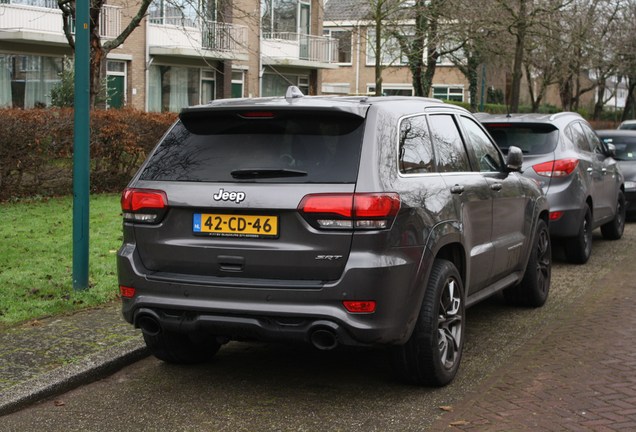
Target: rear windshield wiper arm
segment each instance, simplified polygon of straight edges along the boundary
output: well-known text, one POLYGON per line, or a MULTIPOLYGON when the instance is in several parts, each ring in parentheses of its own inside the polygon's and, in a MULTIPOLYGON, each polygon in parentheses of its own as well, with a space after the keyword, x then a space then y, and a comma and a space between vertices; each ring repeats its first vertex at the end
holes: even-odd
POLYGON ((289 169, 256 168, 242 168, 231 171, 231 176, 238 179, 257 178, 268 178, 291 177, 307 176, 305 175, 309 174, 305 171, 289 169))

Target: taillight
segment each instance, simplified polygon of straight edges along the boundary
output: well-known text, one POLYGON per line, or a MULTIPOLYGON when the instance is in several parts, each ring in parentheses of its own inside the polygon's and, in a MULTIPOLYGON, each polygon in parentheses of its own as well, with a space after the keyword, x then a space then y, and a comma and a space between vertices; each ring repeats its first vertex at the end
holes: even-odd
POLYGON ((549 219, 550 221, 554 221, 558 220, 563 216, 564 212, 562 211, 553 211, 549 213, 549 219))
POLYGON ((354 194, 344 193, 334 194, 313 194, 305 196, 301 201, 298 207, 299 211, 312 226, 323 229, 385 229, 390 227, 400 208, 400 196, 396 193, 358 193, 354 194))
POLYGON ((538 164, 532 167, 537 174, 542 176, 549 177, 564 177, 570 175, 574 171, 578 164, 580 160, 572 158, 573 159, 561 159, 538 164))
POLYGON ((375 312, 376 306, 376 302, 372 300, 368 301, 343 301, 343 305, 348 312, 353 313, 371 313, 375 312))
POLYGON ((121 206, 123 213, 124 220, 133 222, 144 223, 156 223, 160 221, 164 214, 167 208, 168 202, 166 192, 159 190, 127 188, 122 192, 121 202, 121 206))
POLYGON ((120 293, 122 298, 133 298, 135 295, 136 290, 132 287, 128 287, 126 286, 120 285, 120 293))

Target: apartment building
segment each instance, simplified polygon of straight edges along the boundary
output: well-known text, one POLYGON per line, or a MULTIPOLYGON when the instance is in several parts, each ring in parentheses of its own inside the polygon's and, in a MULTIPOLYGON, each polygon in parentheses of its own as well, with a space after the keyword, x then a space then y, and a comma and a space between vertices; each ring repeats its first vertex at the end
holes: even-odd
MULTIPOLYGON (((149 111, 177 111, 186 106, 199 104, 218 98, 282 95, 289 84, 297 85, 308 94, 318 94, 321 70, 336 68, 337 41, 322 35, 322 0, 154 0, 140 24, 121 46, 109 52, 104 65, 108 96, 106 107, 113 108, 128 106, 149 111)), ((33 108, 51 106, 50 90, 59 83, 61 71, 69 65, 64 59, 74 56, 62 31, 62 15, 55 0, 0 0, 0 107, 33 108)), ((138 11, 138 3, 125 0, 108 0, 100 15, 100 34, 103 41, 115 38, 138 11)))
MULTIPOLYGON (((375 47, 376 35, 369 0, 329 0, 325 7, 323 34, 338 40, 338 68, 323 72, 322 92, 326 94, 375 94, 375 66, 376 60, 375 47)), ((407 60, 401 52, 396 38, 384 34, 382 44, 381 63, 383 67, 382 76, 383 80, 382 91, 384 95, 413 95, 412 76, 407 66, 407 60)), ((430 96, 442 99, 469 102, 468 80, 448 58, 440 57, 433 80, 432 92, 430 96)), ((414 24, 405 19, 400 25, 405 33, 414 24)))

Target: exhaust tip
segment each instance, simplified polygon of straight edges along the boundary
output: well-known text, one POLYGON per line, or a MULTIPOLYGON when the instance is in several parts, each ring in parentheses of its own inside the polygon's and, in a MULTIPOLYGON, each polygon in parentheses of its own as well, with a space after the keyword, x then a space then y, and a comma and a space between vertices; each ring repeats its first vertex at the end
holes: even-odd
POLYGON ((314 347, 320 350, 331 350, 335 349, 338 345, 338 340, 336 335, 333 331, 325 329, 318 329, 313 332, 310 337, 310 341, 314 347))
POLYGON ((142 315, 137 318, 137 326, 141 329, 143 333, 149 336, 154 336, 158 335, 161 331, 161 327, 157 319, 149 315, 142 315))

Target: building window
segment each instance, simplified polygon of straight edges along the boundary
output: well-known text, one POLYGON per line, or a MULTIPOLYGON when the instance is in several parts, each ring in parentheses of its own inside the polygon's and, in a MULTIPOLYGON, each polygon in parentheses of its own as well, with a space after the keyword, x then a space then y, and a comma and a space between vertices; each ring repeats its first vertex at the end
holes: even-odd
POLYGON ((352 64, 352 34, 351 30, 337 30, 327 29, 323 31, 324 35, 337 40, 338 42, 338 55, 337 62, 341 64, 352 64))
MULTIPOLYGON (((381 46, 381 65, 408 65, 408 59, 401 49, 397 38, 385 34, 381 46)), ((375 47, 376 41, 376 34, 374 29, 367 29, 366 54, 366 65, 369 66, 375 65, 376 57, 375 47)))
POLYGON ((295 33, 299 32, 310 34, 308 26, 310 22, 309 18, 310 0, 262 0, 261 5, 262 29, 263 33, 270 36, 275 33, 295 33))
POLYGON ((51 105, 51 91, 60 81, 60 75, 63 69, 63 62, 61 57, 10 55, 0 55, 0 108, 28 108, 46 107, 51 105))
POLYGON ((231 98, 242 98, 244 94, 244 71, 232 71, 231 94, 231 98))
POLYGON ((148 105, 148 111, 155 112, 178 112, 184 107, 201 104, 201 69, 174 66, 154 65, 150 67, 149 80, 148 105))
POLYGON ((25 5, 53 9, 58 9, 58 2, 55 0, 0 0, 0 4, 12 4, 25 5))
POLYGON ((288 87, 292 85, 297 86, 305 95, 309 94, 309 77, 305 75, 275 74, 273 73, 264 73, 262 80, 262 96, 284 96, 288 87))
POLYGON ((438 99, 455 101, 462 102, 464 101, 464 90, 463 86, 433 86, 433 97, 438 99))
POLYGON ((151 23, 156 24, 180 26, 196 28, 200 18, 210 21, 216 21, 217 4, 217 0, 153 0, 148 10, 151 23))
POLYGON ((216 78, 215 71, 211 70, 201 70, 201 103, 207 103, 215 99, 215 94, 216 90, 215 85, 216 83, 215 76, 216 78))
MULTIPOLYGON (((413 96, 414 92, 413 87, 409 85, 389 84, 382 84, 382 96, 413 96)), ((375 85, 367 85, 367 93, 372 95, 375 94, 375 85)))

